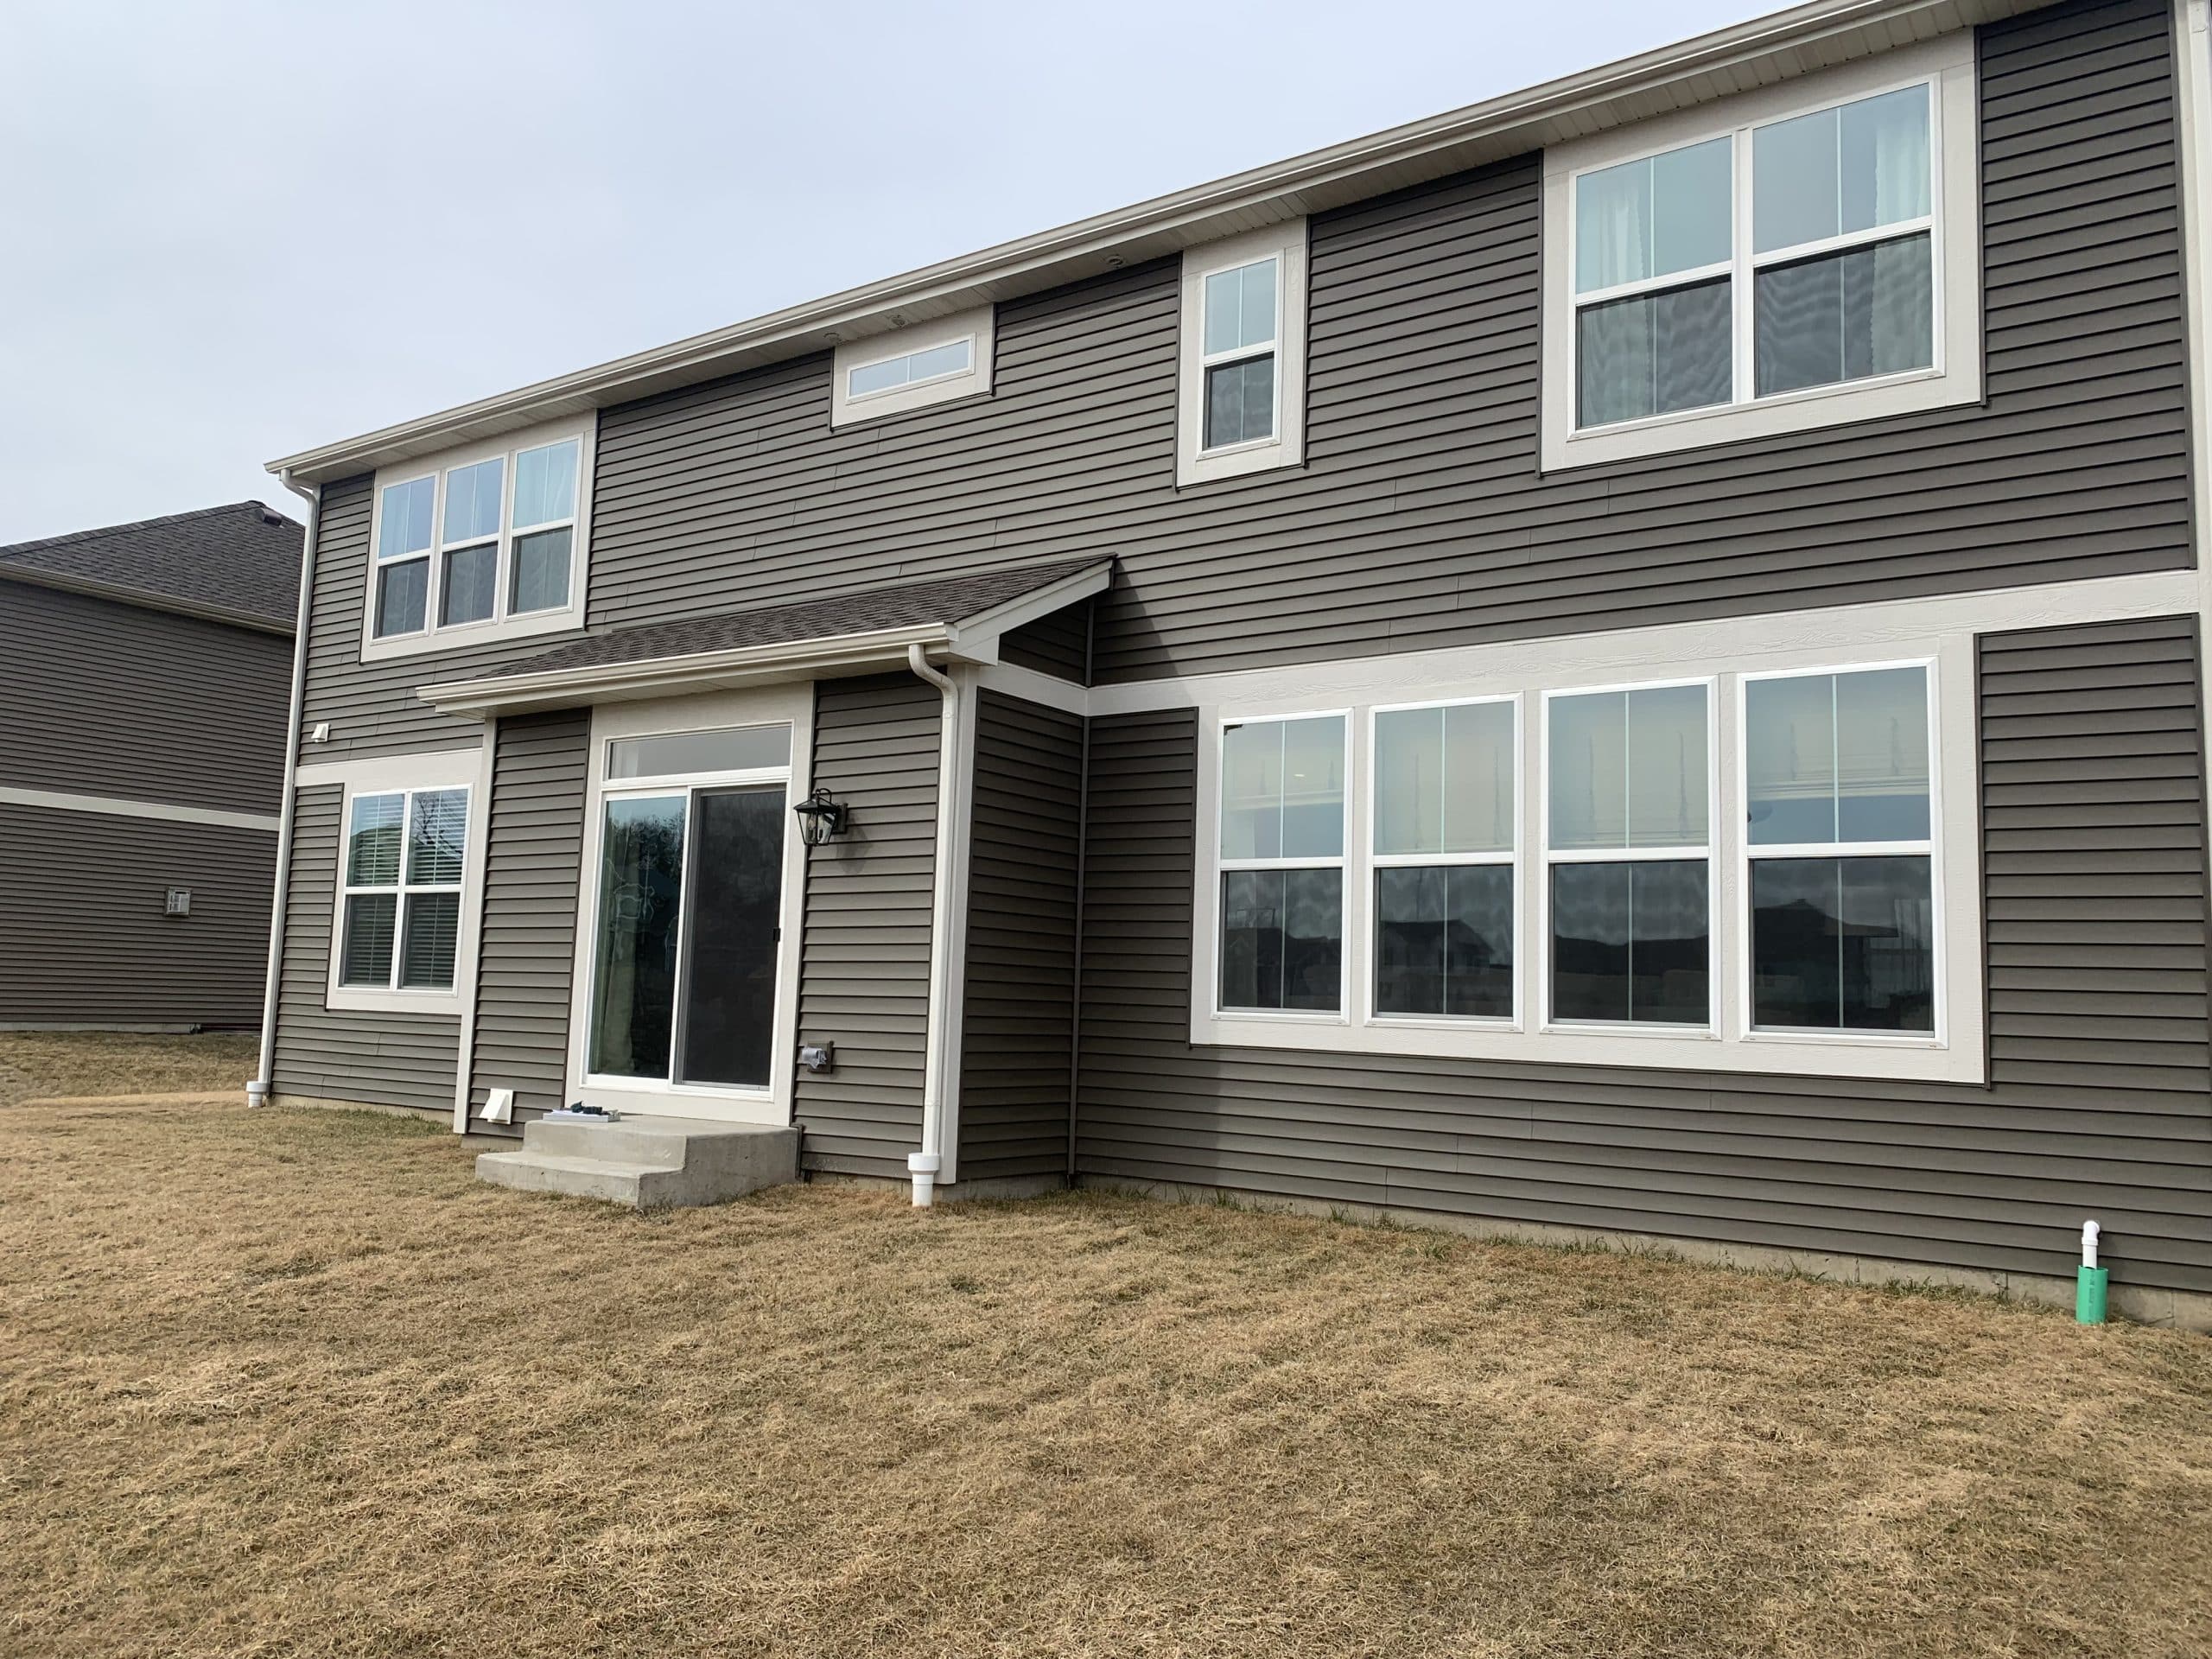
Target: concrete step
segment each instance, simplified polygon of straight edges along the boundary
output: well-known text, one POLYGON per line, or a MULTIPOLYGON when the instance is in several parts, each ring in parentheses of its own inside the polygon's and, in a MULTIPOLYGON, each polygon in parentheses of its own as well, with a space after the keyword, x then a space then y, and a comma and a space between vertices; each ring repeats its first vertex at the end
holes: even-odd
POLYGON ((799 1135, 796 1128, 734 1124, 717 1121, 653 1116, 621 1119, 610 1123, 532 1122, 525 1125, 522 1150, 482 1154, 476 1163, 479 1179, 521 1190, 565 1193, 647 1209, 721 1203, 766 1186, 796 1180, 799 1135))

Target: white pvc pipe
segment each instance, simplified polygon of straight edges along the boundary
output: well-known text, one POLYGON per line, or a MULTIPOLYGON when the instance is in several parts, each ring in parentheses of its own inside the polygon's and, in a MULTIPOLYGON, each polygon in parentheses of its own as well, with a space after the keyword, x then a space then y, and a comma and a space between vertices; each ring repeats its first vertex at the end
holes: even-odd
POLYGON ((960 721, 959 689, 954 678, 928 664, 919 643, 908 645, 907 664, 914 674, 939 689, 943 698, 928 979, 923 1116, 920 1149, 908 1157, 914 1205, 931 1206, 937 1179, 943 1168, 945 1137, 944 1077, 950 976, 950 949, 952 919, 960 721))
POLYGON ((279 474, 280 483, 308 501, 308 513, 304 538, 296 623, 295 649, 283 779, 270 941, 257 1075, 245 1087, 249 1107, 264 1104, 273 1091, 273 1060, 294 829, 296 785, 321 498, 321 486, 297 485, 288 470, 279 474))
POLYGON ((2098 1222, 2090 1219, 2083 1224, 2082 1239, 2082 1266, 2094 1269, 2098 1265, 2098 1244, 2101 1229, 2098 1222))

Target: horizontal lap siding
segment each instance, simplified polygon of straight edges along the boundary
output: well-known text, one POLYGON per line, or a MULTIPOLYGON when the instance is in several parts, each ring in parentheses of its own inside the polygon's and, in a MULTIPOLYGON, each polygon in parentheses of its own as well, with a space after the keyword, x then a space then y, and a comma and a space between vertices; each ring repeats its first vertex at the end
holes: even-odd
POLYGON ((1000 654, 1003 661, 1079 684, 1088 683, 1090 603, 1087 601, 1061 609, 1007 633, 999 642, 1000 654))
POLYGON ((0 804, 0 1024, 211 1024, 257 1028, 261 1021, 276 839, 270 831, 0 804), (174 918, 163 913, 171 887, 190 890, 190 914, 174 918))
POLYGON ((498 731, 486 858, 476 1013, 472 1046, 472 1112, 480 1112, 489 1088, 513 1088, 516 1123, 563 1104, 589 749, 590 711, 574 710, 502 720, 498 731))
POLYGON ((275 815, 280 808, 292 656, 291 638, 0 580, 0 785, 275 815))
POLYGON ((961 1182, 1065 1173, 1076 957, 1076 904, 1082 785, 1082 721, 1058 711, 985 691, 978 708, 967 923, 958 1176, 961 1182))
POLYGON ((794 1116, 804 1130, 804 1163, 809 1171, 905 1178, 906 1155, 920 1145, 941 697, 922 680, 903 675, 823 683, 817 686, 812 781, 851 809, 851 827, 839 838, 809 852, 798 1014, 801 1042, 836 1044, 835 1071, 797 1073, 794 1116))
POLYGON ((2212 1076, 2207 1071, 2205 853, 2195 625, 2175 620, 1994 636, 1983 643, 1981 678, 1992 1088, 1446 1061, 1192 1046, 1187 1037, 1196 721, 1187 709, 1093 721, 1084 926, 1079 1172, 1582 1228, 2010 1271, 2068 1274, 2081 1219, 2101 1219, 2115 1273, 2133 1284, 2212 1291, 2212 1076))
POLYGON ((459 1018, 384 1012, 328 1011, 326 1005, 340 836, 340 790, 335 785, 300 789, 296 797, 291 894, 287 907, 274 1074, 277 1094, 451 1111, 456 1083, 459 1018))
POLYGON ((473 747, 482 740, 481 723, 442 715, 418 698, 416 690, 423 684, 479 677, 546 651, 553 641, 542 638, 365 663, 359 660, 370 560, 373 480, 364 476, 325 486, 318 536, 301 742, 303 764, 349 758, 473 747), (327 743, 308 744, 305 733, 326 720, 332 728, 327 743))
POLYGON ((2168 12, 2155 0, 2060 8, 1981 31, 1986 404, 1545 476, 1538 472, 1541 158, 1532 155, 1313 220, 1306 467, 1178 491, 1173 487, 1179 262, 1159 261, 1000 307, 991 395, 831 432, 826 354, 607 411, 598 451, 591 620, 617 626, 1091 552, 1118 555, 1116 585, 1097 602, 1091 671, 1102 683, 2183 567, 2190 562, 2183 297, 2168 12))

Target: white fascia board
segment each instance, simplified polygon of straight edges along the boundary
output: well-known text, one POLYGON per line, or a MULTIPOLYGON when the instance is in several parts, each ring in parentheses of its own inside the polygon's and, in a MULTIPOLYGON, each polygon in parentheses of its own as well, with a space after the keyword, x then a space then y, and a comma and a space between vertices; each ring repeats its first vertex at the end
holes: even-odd
POLYGON ((1250 230, 1986 22, 2040 9, 2051 0, 1812 0, 1809 3, 1440 115, 1341 143, 543 382, 273 461, 268 470, 322 483, 477 438, 833 347, 839 343, 1052 287, 1250 230))
POLYGON ((943 624, 929 624, 865 633, 622 663, 423 686, 416 696, 442 713, 474 719, 803 679, 837 677, 904 665, 909 645, 944 648, 953 632, 943 624))

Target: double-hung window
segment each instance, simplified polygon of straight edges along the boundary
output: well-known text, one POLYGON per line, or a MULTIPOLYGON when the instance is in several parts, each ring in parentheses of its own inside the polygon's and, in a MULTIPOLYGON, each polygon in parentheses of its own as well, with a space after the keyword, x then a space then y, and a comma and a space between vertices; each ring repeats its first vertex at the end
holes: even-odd
POLYGON ((1378 1015, 1511 1020, 1516 1011, 1515 927, 1518 753, 1515 700, 1494 698, 1376 710, 1373 717, 1372 855, 1374 920, 1374 1007, 1378 1015))
POLYGON ((1932 1033, 1936 982, 1932 784, 1928 667, 1919 664, 1853 671, 1748 676, 1743 688, 1751 1027, 1760 1030, 1932 1033))
POLYGON ((1302 458, 1306 251, 1306 226, 1303 219, 1186 251, 1184 258, 1178 482, 1184 485, 1299 463, 1302 458))
POLYGON ((364 656, 431 650, 452 639, 539 633, 577 625, 582 579, 579 559, 587 456, 587 434, 546 432, 448 457, 426 468, 378 480, 364 656))
POLYGON ((343 853, 340 953, 337 982, 340 987, 361 989, 448 993, 454 988, 461 930, 469 791, 464 787, 357 793, 352 796, 343 853))
POLYGON ((1549 1018, 1555 1025, 1573 1022, 1705 1027, 1711 1024, 1712 940, 1710 686, 1695 683, 1559 694, 1547 697, 1547 846, 1550 958, 1549 1018))
POLYGON ((1547 234, 1567 245, 1565 257, 1548 263, 1545 465, 1569 466, 1969 401, 1980 395, 1974 182, 1970 48, 1945 40, 1728 100, 1711 114, 1693 111, 1560 147, 1547 156, 1547 234))
POLYGON ((1223 926, 1219 992, 1222 1007, 1249 1010, 1339 1013, 1343 1006, 1347 718, 1339 713, 1309 717, 1232 722, 1222 733, 1222 805, 1219 846, 1223 926))

